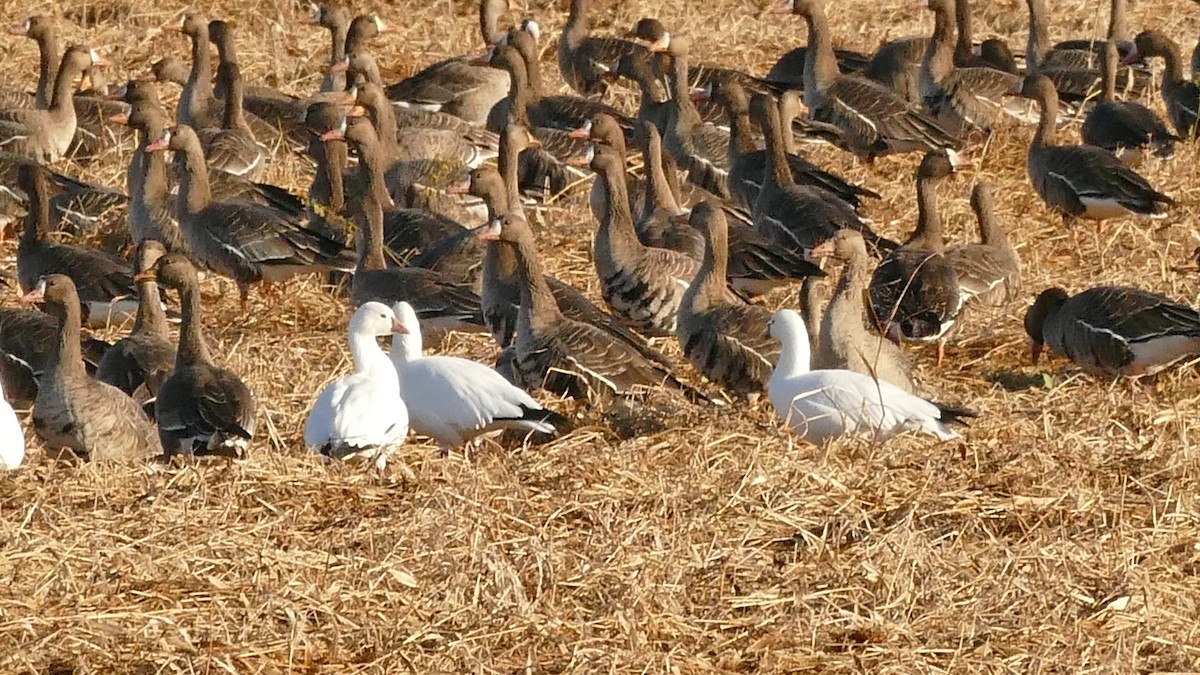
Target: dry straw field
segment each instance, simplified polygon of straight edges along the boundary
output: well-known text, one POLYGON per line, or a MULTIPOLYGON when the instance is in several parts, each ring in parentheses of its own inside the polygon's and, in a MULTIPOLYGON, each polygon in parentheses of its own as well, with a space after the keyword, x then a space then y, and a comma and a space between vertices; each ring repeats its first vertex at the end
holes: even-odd
MULTIPOLYGON (((1193 144, 1171 161, 1150 160, 1140 169, 1181 204, 1164 223, 1117 222, 1070 231, 1035 198, 1024 173, 1025 145, 1033 130, 1018 128, 968 152, 978 167, 940 190, 940 203, 953 240, 974 236, 967 196, 975 179, 994 183, 999 214, 1025 261, 1027 297, 1005 308, 972 310, 938 368, 931 352, 913 351, 922 384, 940 400, 967 405, 981 413, 960 444, 905 437, 881 446, 848 441, 820 449, 792 440, 764 404, 720 410, 663 404, 606 413, 578 409, 579 428, 550 444, 520 449, 487 442, 468 456, 441 457, 433 444, 409 443, 385 479, 322 463, 304 452, 300 437, 304 414, 324 384, 350 367, 343 334, 349 310, 314 278, 292 281, 279 300, 241 315, 231 286, 205 281, 206 331, 216 355, 248 381, 259 399, 259 434, 245 463, 123 468, 57 465, 32 448, 27 466, 0 478, 0 672, 108 673, 329 672, 992 672, 996 673, 1173 672, 1200 670, 1200 451, 1196 447, 1200 378, 1189 365, 1137 386, 1086 377, 1061 359, 1032 367, 1020 319, 1036 291, 1055 283, 1074 291, 1102 283, 1135 283, 1193 303, 1200 292, 1197 273, 1177 270, 1200 242, 1200 155, 1193 144)), ((659 16, 675 33, 697 37, 699 58, 763 73, 778 54, 804 41, 803 22, 742 0, 658 2, 633 0, 597 7, 594 29, 621 32, 642 15, 659 16)), ((188 8, 179 1, 79 0, 71 3, 4 4, 2 19, 19 22, 30 10, 58 16, 65 41, 87 41, 115 61, 115 80, 141 73, 162 54, 187 55, 184 37, 162 30, 188 8)), ((219 0, 195 8, 237 22, 243 73, 298 93, 316 90, 327 49, 327 35, 303 22, 307 8, 281 0, 219 0)), ((389 81, 478 42, 474 3, 457 1, 364 4, 399 30, 375 44, 389 81)), ((915 222, 914 156, 886 158, 869 168, 834 150, 819 149, 814 159, 885 195, 868 210, 885 235, 902 238, 915 222)), ((537 215, 538 237, 553 272, 595 295, 587 201, 576 194, 537 215)), ((894 1, 841 0, 830 11, 838 44, 870 51, 885 39, 931 31, 932 16, 894 1)), ((1183 0, 1138 0, 1131 8, 1131 26, 1164 28, 1189 51, 1200 28, 1200 8, 1183 0)), ((1108 5, 1098 0, 1052 0, 1053 38, 1103 34, 1108 5)), ((1020 0, 975 3, 976 33, 1025 44, 1025 6, 1020 0)), ((0 76, 33 83, 37 50, 23 37, 1 36, 0 76)), ((63 169, 118 187, 132 146, 127 143, 96 163, 63 169)), ((566 3, 532 0, 528 10, 542 24, 549 66, 566 3)), ((299 158, 285 155, 266 179, 302 193, 311 171, 299 158)), ((489 361, 495 350, 484 336, 453 334, 440 349, 489 361)), ((796 302, 790 290, 767 299, 774 307, 796 302)), ((632 89, 615 100, 632 109, 632 89)), ((16 242, 3 244, 9 267, 16 242)))

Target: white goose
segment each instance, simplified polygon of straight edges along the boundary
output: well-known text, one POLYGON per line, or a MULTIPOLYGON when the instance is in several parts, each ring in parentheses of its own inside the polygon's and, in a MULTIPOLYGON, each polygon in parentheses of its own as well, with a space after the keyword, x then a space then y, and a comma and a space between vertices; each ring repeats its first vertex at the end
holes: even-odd
POLYGON ((407 302, 398 302, 393 308, 399 322, 406 330, 393 337, 391 359, 399 380, 399 392, 407 404, 414 432, 434 438, 444 450, 458 446, 482 434, 505 429, 553 434, 566 420, 560 415, 544 408, 525 391, 511 384, 494 370, 482 364, 456 356, 422 356, 422 340, 416 313, 407 302))
POLYGON ((374 459, 375 467, 382 471, 386 466, 388 454, 403 443, 408 433, 409 417, 400 393, 396 372, 375 337, 402 332, 406 328, 398 322, 392 310, 382 303, 367 301, 356 310, 349 322, 349 344, 355 371, 330 383, 316 400, 305 424, 304 437, 306 445, 325 456, 341 459, 374 459))
POLYGON ((804 320, 794 310, 782 309, 775 313, 770 323, 770 334, 782 343, 782 351, 768 384, 768 394, 774 410, 792 430, 809 442, 820 445, 832 439, 853 435, 885 440, 905 431, 916 430, 933 435, 942 440, 958 439, 959 435, 946 425, 976 415, 969 411, 942 406, 912 395, 885 381, 877 381, 866 375, 846 370, 810 370, 810 349, 804 320))
POLYGON ((8 402, 3 393, 2 384, 0 384, 0 470, 13 470, 21 465, 25 456, 25 445, 24 436, 16 415, 12 407, 8 402))

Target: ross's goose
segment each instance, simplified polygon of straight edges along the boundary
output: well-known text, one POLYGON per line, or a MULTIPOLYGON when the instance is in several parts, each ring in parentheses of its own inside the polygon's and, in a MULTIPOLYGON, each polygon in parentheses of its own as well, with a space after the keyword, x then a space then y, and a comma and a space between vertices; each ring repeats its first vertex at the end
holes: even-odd
POLYGON ((885 381, 877 381, 866 375, 846 370, 810 370, 810 350, 804 321, 794 310, 782 309, 773 316, 770 326, 771 335, 782 342, 782 351, 768 384, 768 394, 775 411, 793 431, 816 445, 844 436, 868 436, 878 440, 885 440, 905 431, 920 431, 945 440, 956 440, 960 436, 946 425, 976 415, 968 411, 942 406, 912 395, 885 381))
POLYGON ((385 469, 388 454, 404 443, 409 427, 409 414, 401 397, 396 371, 376 341, 376 337, 405 332, 392 309, 379 302, 365 302, 355 312, 349 321, 348 337, 354 372, 330 383, 316 400, 305 423, 304 438, 306 445, 325 456, 340 459, 373 459, 378 470, 385 469))
POLYGON ((458 446, 482 434, 505 429, 552 434, 567 421, 562 416, 544 408, 525 391, 511 384, 496 371, 480 363, 453 356, 423 356, 421 334, 416 312, 406 301, 392 306, 398 321, 405 329, 394 335, 390 356, 399 380, 399 393, 407 404, 413 431, 431 437, 445 449, 458 446))
POLYGON ((0 387, 0 469, 7 470, 13 470, 20 466, 25 456, 25 445, 24 436, 15 412, 4 395, 2 387, 0 387))

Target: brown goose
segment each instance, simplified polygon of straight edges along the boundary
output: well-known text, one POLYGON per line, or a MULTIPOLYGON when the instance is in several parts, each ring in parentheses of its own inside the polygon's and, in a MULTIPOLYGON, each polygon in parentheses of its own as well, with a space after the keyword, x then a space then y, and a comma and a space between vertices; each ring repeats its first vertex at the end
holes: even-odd
POLYGON ((161 137, 166 128, 166 114, 158 104, 156 94, 153 100, 135 103, 128 114, 118 117, 114 121, 126 124, 138 132, 138 141, 127 172, 127 186, 130 196, 128 225, 132 241, 137 245, 146 240, 157 240, 167 247, 168 251, 186 253, 187 246, 174 215, 166 160, 161 153, 148 152, 147 148, 161 137))
POLYGON ((1186 137, 1195 136, 1200 121, 1200 86, 1193 80, 1189 80, 1184 77, 1182 58, 1178 47, 1170 38, 1160 31, 1154 30, 1140 32, 1135 40, 1135 49, 1126 59, 1162 57, 1165 62, 1161 87, 1162 96, 1167 112, 1167 116, 1179 135, 1186 137))
POLYGON ((1109 150, 1123 159, 1128 155, 1137 155, 1144 149, 1153 149, 1156 156, 1169 157, 1174 154, 1174 144, 1182 139, 1171 132, 1155 112, 1135 101, 1116 101, 1116 70, 1119 57, 1116 42, 1105 42, 1101 63, 1103 87, 1101 100, 1088 112, 1080 131, 1084 143, 1109 150))
POLYGON ((438 331, 483 325, 479 313, 480 299, 469 286, 452 282, 435 271, 416 267, 388 268, 383 255, 383 209, 390 201, 384 181, 384 159, 374 131, 366 120, 326 133, 323 140, 342 136, 359 154, 358 182, 364 187, 360 196, 362 212, 356 219, 362 238, 357 242, 359 253, 351 288, 351 302, 355 307, 371 300, 389 305, 406 300, 416 309, 424 330, 438 331))
POLYGON ((1105 39, 1079 38, 1066 40, 1055 43, 1050 49, 1047 55, 1049 61, 1062 61, 1063 66, 1073 63, 1078 67, 1094 68, 1102 55, 1105 42, 1114 42, 1122 59, 1134 50, 1134 43, 1128 38, 1129 34, 1126 16, 1126 0, 1110 0, 1110 19, 1105 39), (1091 54, 1076 54, 1072 52, 1091 52, 1091 54))
MULTIPOLYGON (((1102 85, 1100 76, 1098 52, 1088 49, 1051 50, 1049 46, 1046 5, 1044 0, 1026 0, 1029 13, 1029 34, 1026 49, 1026 76, 1038 74, 1048 77, 1054 84, 1062 100, 1075 104, 1080 103, 1097 93, 1102 85)), ((1149 73, 1123 67, 1118 74, 1119 87, 1123 92, 1135 96, 1139 95, 1149 82, 1149 73)))
POLYGON ((200 14, 189 12, 182 17, 178 30, 190 39, 192 50, 192 65, 180 96, 177 112, 177 123, 187 125, 193 128, 204 128, 219 127, 221 120, 219 103, 214 96, 211 82, 213 75, 213 68, 209 48, 208 21, 200 14))
POLYGON ((572 89, 585 96, 602 96, 607 90, 613 68, 619 59, 628 53, 647 49, 644 45, 627 39, 612 37, 590 36, 588 20, 589 0, 571 0, 568 18, 558 43, 558 65, 563 78, 572 89))
POLYGON ((181 125, 167 131, 146 149, 150 152, 175 151, 179 187, 176 211, 181 231, 191 254, 199 263, 236 281, 244 310, 248 307, 249 286, 260 282, 277 283, 297 274, 335 269, 345 271, 353 269, 353 255, 338 242, 326 238, 302 224, 297 215, 277 208, 245 201, 212 201, 200 140, 190 127, 181 125))
POLYGON ((1036 365, 1044 346, 1074 362, 1088 372, 1105 376, 1134 376, 1156 373, 1182 358, 1200 353, 1200 314, 1192 307, 1174 302, 1160 294, 1129 287, 1101 286, 1070 296, 1063 288, 1050 288, 1041 293, 1025 315, 1024 324, 1031 341, 1031 355, 1036 365))
POLYGON ((118 315, 132 313, 136 289, 123 261, 113 256, 82 246, 55 242, 50 239, 50 200, 47 170, 33 162, 25 162, 18 169, 18 186, 28 197, 30 205, 17 251, 17 276, 22 287, 31 291, 42 277, 55 274, 67 275, 77 282, 72 284, 72 291, 85 302, 87 320, 90 324, 103 325, 118 315))
POLYGON ((1010 97, 1017 84, 1018 76, 988 67, 974 67, 960 68, 955 65, 956 45, 953 39, 956 9, 954 0, 926 0, 926 4, 935 14, 935 24, 933 34, 926 47, 920 70, 920 90, 922 103, 944 128, 956 134, 976 130, 988 134, 996 125, 1005 123, 1023 112, 1017 104, 1007 108, 1010 102, 1019 101, 1010 97))
MULTIPOLYGON (((109 349, 99 363, 95 375, 96 379, 114 386, 141 403, 156 395, 162 383, 174 368, 175 347, 168 339, 167 323, 156 283, 144 279, 138 282, 139 303, 136 319, 130 335, 120 340, 109 349)), ((146 239, 139 244, 135 258, 135 268, 138 273, 148 272, 167 251, 162 244, 152 239, 146 239)))
MULTIPOLYGON (((266 85, 241 81, 242 105, 250 114, 260 117, 259 112, 266 113, 271 121, 276 127, 271 137, 277 136, 280 121, 289 127, 295 123, 294 97, 284 93, 277 89, 266 85)), ((238 64, 234 27, 230 23, 222 20, 210 20, 209 25, 209 40, 217 48, 218 54, 217 74, 213 84, 213 95, 228 105, 232 82, 229 76, 222 73, 222 68, 238 64)), ((231 71, 240 76, 240 72, 236 68, 231 71)))
POLYGON ((22 155, 44 162, 53 162, 64 156, 70 148, 75 136, 77 121, 72 90, 75 82, 87 68, 107 64, 94 51, 84 46, 72 45, 64 55, 57 73, 50 105, 45 109, 12 108, 0 111, 0 146, 4 151, 22 155))
POLYGON ((1158 218, 1165 217, 1167 207, 1176 203, 1173 199, 1154 190, 1146 180, 1106 150, 1090 146, 1054 146, 1058 99, 1053 83, 1042 74, 1024 78, 1022 95, 1038 100, 1041 110, 1039 125, 1030 145, 1027 158, 1028 176, 1035 190, 1048 205, 1063 215, 1064 221, 1069 223, 1079 219, 1101 220, 1130 215, 1158 218))
MULTIPOLYGON (((426 125, 410 119, 401 127, 394 108, 380 87, 371 83, 363 83, 353 88, 355 99, 379 134, 384 150, 396 163, 432 161, 440 173, 454 167, 454 175, 458 177, 461 167, 474 167, 495 156, 494 150, 468 140, 460 130, 426 125)), ((394 167, 393 172, 401 172, 390 179, 400 183, 420 182, 436 186, 444 182, 425 175, 410 177, 398 167, 394 167)), ((424 115, 445 115, 440 113, 424 113, 424 115)))
POLYGON ((850 205, 828 192, 811 186, 796 184, 784 149, 777 108, 766 96, 756 95, 751 103, 751 112, 756 117, 768 140, 769 164, 753 207, 753 222, 755 229, 795 252, 807 251, 832 236, 840 229, 852 229, 862 232, 874 247, 894 248, 894 244, 874 234, 866 223, 861 220, 850 205))
MULTIPOLYGON (((610 146, 615 154, 624 157, 628 155, 626 147, 624 133, 618 122, 607 114, 599 114, 594 116, 571 134, 573 138, 601 145, 610 146)), ((626 173, 626 181, 631 213, 645 213, 645 209, 648 205, 646 201, 647 181, 641 176, 631 173, 626 173)), ((589 205, 592 217, 599 222, 605 217, 606 197, 602 181, 593 181, 589 193, 589 205)), ((664 176, 668 181, 672 174, 664 172, 664 176)))
POLYGON ((961 293, 965 303, 977 299, 995 304, 1001 302, 1011 302, 1021 291, 1021 263, 1017 253, 1010 243, 995 215, 991 190, 987 183, 976 183, 971 195, 971 205, 978 223, 980 242, 976 243, 952 246, 946 249, 944 255, 956 272, 961 293))
POLYGON ((942 340, 955 323, 964 301, 955 270, 943 255, 945 248, 940 217, 937 211, 935 185, 969 163, 962 161, 951 149, 928 152, 917 169, 918 222, 914 233, 901 247, 889 253, 872 275, 869 286, 870 303, 874 321, 881 332, 902 340, 938 343, 938 364, 944 353, 942 340))
POLYGON ((147 77, 149 80, 166 83, 171 83, 183 87, 189 79, 189 68, 182 60, 172 56, 168 56, 154 62, 147 77))
MULTIPOLYGON (((387 97, 402 107, 450 113, 482 126, 486 121, 489 111, 508 93, 509 79, 505 72, 477 64, 472 56, 448 59, 431 65, 402 81, 387 87, 387 97)), ((509 9, 507 0, 481 0, 480 11, 482 37, 487 46, 495 45, 503 36, 498 27, 499 16, 509 9)))
POLYGON ((692 100, 692 93, 688 78, 688 54, 691 48, 690 40, 682 37, 673 37, 665 50, 670 57, 672 74, 672 93, 667 124, 663 129, 664 145, 679 167, 686 171, 689 182, 725 200, 731 199, 728 183, 729 157, 727 151, 729 140, 727 133, 710 124, 705 124, 692 100))
POLYGON ((817 326, 820 333, 813 350, 811 366, 813 370, 850 370, 889 382, 909 393, 916 393, 909 362, 898 345, 882 336, 868 331, 864 325, 864 296, 871 279, 871 261, 861 234, 851 230, 841 230, 832 239, 818 247, 817 254, 829 254, 841 261, 843 266, 839 282, 817 326))
POLYGON ((35 94, 31 97, 24 85, 5 83, 0 86, 0 108, 22 107, 44 109, 49 108, 52 97, 52 84, 60 65, 60 47, 54 22, 50 17, 43 15, 35 15, 12 27, 10 32, 33 40, 38 45, 39 57, 38 81, 35 94))
MULTIPOLYGON (((729 118, 730 134, 728 147, 729 163, 729 188, 735 202, 752 210, 771 167, 769 150, 759 148, 753 137, 749 103, 744 89, 734 80, 722 79, 715 82, 711 91, 707 93, 725 109, 729 118)), ((862 198, 880 199, 874 191, 852 184, 791 152, 786 152, 786 159, 794 183, 820 189, 856 208, 862 205, 862 198)), ((781 140, 788 140, 790 127, 781 121, 781 140)))
POLYGON ((628 205, 623 176, 624 159, 601 148, 592 159, 591 166, 605 186, 608 197, 607 218, 601 221, 594 240, 593 259, 600 282, 601 295, 614 314, 645 333, 664 335, 674 332, 678 307, 699 266, 694 259, 675 251, 645 247, 638 238, 628 205))
POLYGON ((962 144, 932 119, 911 106, 893 91, 873 80, 840 74, 833 54, 828 24, 821 0, 789 0, 795 13, 804 17, 808 25, 809 39, 805 75, 804 99, 815 119, 835 125, 843 130, 845 143, 851 151, 869 161, 875 157, 898 152, 923 151, 941 147, 960 148, 962 144))
POLYGON ((138 282, 156 282, 179 293, 182 317, 178 347, 173 370, 160 386, 155 403, 155 416, 163 449, 168 457, 178 454, 197 456, 209 455, 242 457, 255 431, 255 398, 243 381, 232 371, 215 366, 201 331, 201 300, 196 270, 187 257, 179 254, 166 254, 150 270, 137 274, 138 282))
POLYGON ((58 321, 57 352, 41 379, 32 414, 33 429, 51 452, 68 450, 92 461, 136 462, 163 451, 155 435, 154 426, 134 400, 118 389, 88 376, 84 367, 80 343, 80 306, 73 282, 67 276, 52 274, 39 281, 35 288, 23 297, 24 301, 42 304, 45 311, 58 321))
MULTIPOLYGON (((704 257, 705 246, 702 232, 686 223, 687 213, 677 202, 667 179, 663 159, 662 142, 657 128, 649 121, 641 121, 638 135, 643 157, 643 166, 646 177, 645 185, 644 208, 634 224, 639 240, 646 246, 676 251, 699 261, 704 257)), ((604 190, 603 181, 597 181, 604 190)))
POLYGON ((207 164, 215 169, 254 181, 258 181, 266 170, 267 154, 257 141, 247 122, 243 109, 243 82, 238 65, 233 62, 226 62, 219 65, 217 75, 218 81, 223 83, 226 95, 221 112, 221 125, 216 128, 197 129, 207 164))
MULTIPOLYGON (((346 56, 346 44, 350 21, 349 14, 345 7, 339 5, 322 3, 313 12, 312 23, 321 26, 329 31, 331 38, 331 46, 329 59, 327 63, 331 65, 342 62, 346 56)), ((320 92, 335 92, 342 91, 347 88, 345 71, 333 71, 327 68, 320 87, 320 92)))
MULTIPOLYGON (((57 350, 58 322, 46 313, 21 307, 0 307, 0 374, 5 392, 10 402, 27 407, 32 405, 37 395, 38 381, 50 366, 57 350)), ((81 347, 86 371, 91 374, 111 344, 94 337, 81 337, 81 347)))
POLYGON ((702 202, 694 207, 690 216, 690 224, 703 234, 705 249, 702 263, 680 303, 676 331, 682 350, 694 367, 707 378, 737 396, 748 396, 764 391, 780 349, 778 341, 771 339, 768 329, 771 313, 763 308, 746 303, 729 291, 727 284, 728 227, 723 212, 713 204, 702 202))
POLYGON ((513 342, 512 367, 525 389, 539 389, 580 399, 601 399, 639 393, 651 388, 662 386, 699 398, 697 394, 678 381, 668 370, 605 330, 564 316, 545 280, 533 235, 526 222, 520 215, 510 214, 493 221, 478 234, 484 240, 500 242, 515 251, 520 284, 520 310, 513 342))

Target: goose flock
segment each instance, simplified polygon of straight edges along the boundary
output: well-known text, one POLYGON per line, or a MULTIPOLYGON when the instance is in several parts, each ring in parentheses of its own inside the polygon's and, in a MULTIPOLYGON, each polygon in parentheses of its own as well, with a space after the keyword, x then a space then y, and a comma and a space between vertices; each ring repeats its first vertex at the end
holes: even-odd
POLYGON ((773 10, 808 40, 780 56, 764 77, 702 61, 697 39, 647 16, 620 35, 592 32, 588 0, 573 0, 557 41, 557 68, 569 91, 548 92, 541 57, 547 38, 537 16, 514 17, 506 0, 480 0, 481 48, 433 63, 399 82, 384 82, 374 51, 391 30, 378 14, 351 15, 340 3, 315 7, 311 20, 333 38, 319 91, 297 95, 248 79, 238 63, 235 25, 190 11, 171 27, 190 43, 190 64, 172 57, 137 65, 141 74, 110 92, 102 86, 107 59, 85 44, 60 49, 54 19, 33 15, 13 30, 38 45, 38 82, 0 82, 0 168, 5 196, 24 212, 14 266, 23 306, 0 308, 0 467, 14 469, 25 459, 25 425, 51 454, 133 463, 153 457, 244 456, 259 428, 256 393, 205 341, 202 274, 228 279, 237 288, 244 317, 253 292, 272 299, 290 278, 311 274, 353 310, 346 329, 352 373, 334 373, 313 399, 303 430, 304 445, 332 460, 361 460, 380 470, 413 433, 447 452, 500 431, 528 440, 568 434, 578 411, 565 416, 564 396, 594 410, 655 395, 738 412, 768 401, 785 431, 816 444, 852 435, 880 441, 908 431, 950 441, 971 417, 970 401, 942 402, 936 381, 915 379, 906 343, 935 343, 938 363, 975 306, 1030 303, 1023 322, 1035 364, 1045 348, 1097 376, 1142 376, 1200 353, 1200 311, 1149 289, 1113 286, 1025 293, 1020 262, 982 174, 969 193, 979 240, 947 244, 935 187, 979 163, 1001 128, 1026 144, 1027 191, 1064 222, 1169 218, 1177 199, 1155 187, 1153 171, 1196 137, 1200 94, 1172 37, 1154 27, 1130 37, 1123 0, 1112 0, 1107 39, 1078 38, 1052 44, 1046 0, 1026 0, 1030 33, 1021 59, 1002 36, 973 41, 970 0, 922 0, 934 19, 932 34, 891 40, 870 55, 836 47, 823 0, 786 0, 773 10), (538 247, 547 204, 586 198, 594 223, 591 256, 595 296, 546 273, 555 251, 538 247), (898 242, 878 232, 870 214, 891 178, 873 170, 879 157, 908 156, 918 218, 898 242), (108 144, 135 143, 122 189, 89 183, 67 172, 73 161, 103 162, 108 144), (452 330, 491 334, 497 351, 492 364, 424 351, 452 330), (314 169, 307 194, 261 182, 271 164, 292 151, 306 154, 314 169), (123 214, 117 245, 102 248, 62 242, 58 229, 86 229, 114 209, 123 214), (867 184, 857 184, 805 156, 815 142, 835 147, 867 168, 867 184), (127 323, 132 331, 111 346, 84 329, 127 323), (837 274, 831 298, 821 302, 821 280, 837 274), (178 107, 170 113, 161 95, 179 87, 178 107), (636 109, 621 107, 620 90, 638 94, 636 109), (1060 130, 1080 120, 1078 145, 1060 130))

